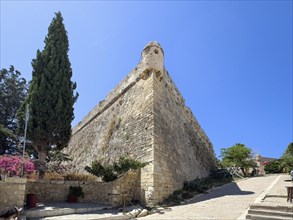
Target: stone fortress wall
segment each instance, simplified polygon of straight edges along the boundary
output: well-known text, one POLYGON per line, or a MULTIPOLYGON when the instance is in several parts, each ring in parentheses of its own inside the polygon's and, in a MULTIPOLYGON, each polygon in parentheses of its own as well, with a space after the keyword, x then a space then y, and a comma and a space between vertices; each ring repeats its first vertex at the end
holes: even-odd
POLYGON ((73 159, 73 163, 77 165, 76 171, 81 172, 85 172, 84 167, 91 164, 95 160, 99 160, 106 164, 114 162, 121 156, 130 156, 144 162, 148 161, 151 164, 141 170, 141 179, 139 180, 141 185, 141 194, 144 198, 149 187, 153 187, 153 177, 152 179, 153 168, 152 164, 153 158, 153 119, 152 82, 147 80, 142 80, 141 74, 143 67, 139 66, 127 76, 106 98, 105 101, 101 102, 73 129, 72 136, 68 146, 64 152, 69 154, 73 159))
POLYGON ((85 172, 83 168, 94 160, 98 160, 104 163, 111 163, 121 156, 129 156, 144 162, 150 162, 150 164, 142 169, 140 177, 140 201, 150 204, 157 203, 182 186, 184 181, 207 176, 216 165, 216 161, 211 143, 188 107, 185 106, 184 100, 164 66, 164 51, 157 42, 151 42, 143 50, 141 63, 117 86, 108 95, 105 100, 101 102, 73 129, 72 136, 68 147, 64 151, 69 154, 76 166, 77 172, 85 172))
POLYGON ((184 100, 180 94, 166 71, 165 71, 162 79, 154 77, 154 122, 155 126, 154 135, 155 142, 154 143, 154 177, 155 201, 159 201, 172 193, 176 189, 182 188, 183 182, 205 177, 209 175, 210 170, 215 169, 215 158, 213 148, 211 143, 188 107, 185 107, 184 100))

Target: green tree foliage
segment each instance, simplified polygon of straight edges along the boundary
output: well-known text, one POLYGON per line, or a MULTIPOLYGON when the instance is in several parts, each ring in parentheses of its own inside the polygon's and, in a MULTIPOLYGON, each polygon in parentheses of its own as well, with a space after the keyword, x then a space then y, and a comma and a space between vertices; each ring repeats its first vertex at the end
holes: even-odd
POLYGON ((234 167, 239 167, 243 173, 244 176, 248 176, 246 171, 249 167, 253 167, 256 166, 254 161, 252 159, 252 149, 248 148, 243 144, 238 143, 229 148, 222 148, 221 150, 221 154, 222 160, 221 162, 222 166, 227 167, 236 166, 234 167))
POLYGON ((7 150, 11 149, 11 148, 16 146, 16 141, 18 140, 18 136, 16 135, 16 131, 18 127, 17 118, 17 111, 27 95, 27 91, 28 85, 25 79, 20 77, 21 73, 13 68, 12 64, 8 70, 4 68, 0 71, 0 154, 2 154, 7 150))
POLYGON ((118 178, 118 176, 115 172, 114 174, 114 167, 112 165, 106 166, 105 167, 101 165, 101 163, 97 161, 93 161, 91 165, 91 167, 87 166, 85 168, 86 171, 93 175, 98 176, 96 177, 101 177, 103 181, 108 182, 112 181, 118 178))
POLYGON ((118 162, 116 162, 112 165, 105 166, 101 165, 101 163, 97 161, 93 161, 91 165, 91 167, 87 166, 86 165, 85 170, 91 174, 102 178, 103 181, 107 182, 112 181, 122 176, 122 175, 130 170, 136 170, 143 167, 147 165, 149 163, 145 162, 143 163, 137 160, 135 160, 131 158, 124 157, 120 157, 118 162))
POLYGON ((283 156, 288 155, 293 157, 293 142, 289 143, 289 144, 286 150, 283 155, 283 156))
POLYGON ((278 159, 279 160, 274 160, 265 165, 264 169, 266 173, 281 173, 283 169, 283 167, 282 160, 278 159))
POLYGON ((33 59, 32 64, 33 69, 32 76, 32 80, 29 89, 28 96, 25 101, 19 114, 20 119, 23 123, 25 105, 29 104, 30 117, 28 125, 28 137, 34 147, 38 153, 40 178, 44 176, 44 166, 47 154, 51 150, 59 150, 67 146, 71 133, 71 123, 74 118, 73 105, 77 98, 78 94, 74 95, 74 91, 77 85, 71 81, 72 73, 71 64, 68 57, 69 45, 67 34, 63 22, 62 14, 58 11, 53 19, 48 29, 48 33, 45 39, 45 46, 43 51, 37 51, 36 59, 33 59))
POLYGON ((291 172, 289 171, 293 170, 293 142, 291 142, 288 146, 286 150, 282 156, 281 158, 283 167, 286 172, 291 172))

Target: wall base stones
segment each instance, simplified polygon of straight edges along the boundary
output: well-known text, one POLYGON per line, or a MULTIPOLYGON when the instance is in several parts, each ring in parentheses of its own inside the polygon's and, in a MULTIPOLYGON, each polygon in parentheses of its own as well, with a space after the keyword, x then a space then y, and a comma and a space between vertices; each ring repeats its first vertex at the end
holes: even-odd
POLYGON ((27 182, 26 178, 7 177, 5 182, 0 181, 0 210, 1 210, 6 207, 11 206, 16 206, 19 208, 23 207, 25 199, 26 182, 27 182))

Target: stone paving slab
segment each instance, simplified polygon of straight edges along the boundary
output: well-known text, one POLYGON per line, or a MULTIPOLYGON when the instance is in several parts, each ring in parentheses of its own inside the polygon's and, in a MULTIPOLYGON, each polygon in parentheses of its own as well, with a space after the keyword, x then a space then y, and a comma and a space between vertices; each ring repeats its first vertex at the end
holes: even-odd
POLYGON ((55 216, 43 218, 36 218, 30 220, 33 220, 76 220, 127 220, 131 218, 123 214, 123 213, 116 211, 118 210, 111 209, 113 210, 107 210, 94 212, 86 213, 74 214, 59 216, 55 216))
POLYGON ((278 178, 278 175, 273 175, 271 176, 265 176, 246 179, 233 183, 225 185, 212 191, 208 194, 204 194, 201 196, 195 199, 192 203, 184 205, 170 207, 170 211, 163 212, 160 214, 154 214, 139 219, 143 220, 147 220, 174 219, 179 220, 183 219, 194 220, 210 219, 225 220, 229 220, 244 219, 246 217, 243 214, 249 207, 257 198, 259 196, 278 178), (244 218, 239 217, 244 216, 244 218))
POLYGON ((259 203, 269 206, 284 206, 293 207, 293 204, 288 202, 287 201, 287 188, 285 187, 289 186, 293 187, 293 181, 291 181, 290 175, 284 174, 282 174, 276 183, 272 188, 259 203))
POLYGON ((279 196, 287 197, 287 191, 286 186, 290 186, 293 187, 293 181, 291 179, 289 174, 282 174, 280 178, 275 186, 268 192, 267 196, 272 196, 281 197, 279 196))
POLYGON ((99 211, 110 208, 110 206, 100 205, 102 204, 88 203, 76 203, 58 202, 55 202, 51 203, 39 204, 38 207, 30 209, 25 210, 25 214, 28 219, 37 218, 47 217, 52 216, 68 215, 69 214, 82 213, 99 211))

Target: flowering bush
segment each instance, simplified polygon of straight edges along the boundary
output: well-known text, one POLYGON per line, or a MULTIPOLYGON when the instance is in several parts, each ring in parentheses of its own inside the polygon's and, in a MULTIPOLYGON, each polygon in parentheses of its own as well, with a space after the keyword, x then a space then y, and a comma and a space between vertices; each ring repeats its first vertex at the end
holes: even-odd
MULTIPOLYGON (((7 174, 9 176, 18 176, 21 174, 22 164, 22 157, 18 156, 8 155, 4 155, 0 156, 0 169, 1 173, 7 174)), ((25 159, 24 162, 24 172, 25 174, 29 174, 33 172, 35 168, 34 165, 34 163, 28 159, 25 159)))

